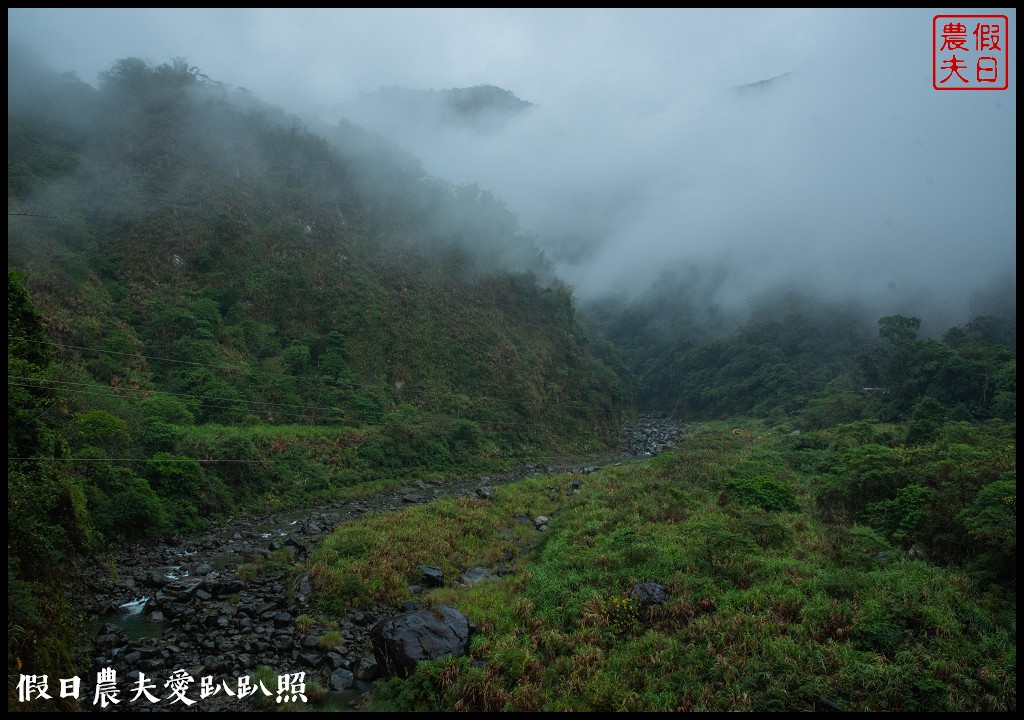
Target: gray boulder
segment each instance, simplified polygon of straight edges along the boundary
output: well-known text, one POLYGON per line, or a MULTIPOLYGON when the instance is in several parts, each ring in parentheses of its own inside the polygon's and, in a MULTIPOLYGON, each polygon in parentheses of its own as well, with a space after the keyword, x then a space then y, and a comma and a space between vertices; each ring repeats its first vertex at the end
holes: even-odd
POLYGON ((420 661, 460 656, 467 652, 469 639, 475 627, 460 611, 449 606, 440 606, 434 609, 410 611, 384 619, 372 627, 371 634, 374 653, 382 674, 408 677, 420 661))
POLYGON ((436 566, 422 564, 417 567, 422 574, 422 584, 428 587, 442 587, 444 584, 444 577, 442 569, 436 566))
POLYGON ((642 605, 652 606, 653 605, 662 605, 670 599, 671 595, 665 587, 659 584, 651 582, 635 584, 630 593, 630 597, 635 601, 642 605))
POLYGON ((353 673, 346 669, 339 668, 332 672, 330 678, 330 689, 334 691, 343 691, 351 689, 354 683, 353 673))

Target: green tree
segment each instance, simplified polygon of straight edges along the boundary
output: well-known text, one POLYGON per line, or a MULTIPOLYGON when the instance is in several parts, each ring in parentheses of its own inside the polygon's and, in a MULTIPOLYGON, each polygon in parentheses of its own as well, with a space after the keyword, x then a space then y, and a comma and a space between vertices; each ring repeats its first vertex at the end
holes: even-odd
POLYGON ((946 421, 947 417, 946 408, 934 398, 925 395, 915 406, 912 414, 906 442, 913 444, 929 441, 934 439, 946 421))
POLYGON ((47 382, 52 376, 53 362, 41 314, 33 305, 21 274, 9 272, 8 281, 8 601, 8 668, 24 667, 29 674, 73 675, 72 649, 81 630, 72 614, 63 584, 69 559, 92 547, 94 537, 81 480, 72 474, 67 464, 68 446, 63 436, 69 417, 66 399, 60 389, 47 382))
POLYGON ((1015 471, 1004 473, 1002 478, 981 488, 972 502, 959 514, 958 519, 963 525, 976 546, 974 550, 983 566, 990 570, 1001 580, 1012 580, 1015 584, 1016 570, 1016 486, 1015 471))
POLYGON ((898 315, 884 316, 878 321, 880 337, 884 338, 897 347, 908 345, 916 339, 921 322, 920 318, 898 315))

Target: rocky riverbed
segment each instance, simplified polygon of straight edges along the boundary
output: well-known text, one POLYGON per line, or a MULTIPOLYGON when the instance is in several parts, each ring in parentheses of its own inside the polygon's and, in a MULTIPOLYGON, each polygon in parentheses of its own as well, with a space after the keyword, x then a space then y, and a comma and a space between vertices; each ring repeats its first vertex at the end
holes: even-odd
MULTIPOLYGON (((115 672, 119 703, 107 705, 106 710, 252 710, 291 701, 297 673, 302 673, 308 690, 314 680, 330 694, 315 701, 343 709, 364 707, 376 682, 384 675, 372 647, 371 628, 380 621, 417 609, 413 602, 402 608, 380 606, 369 610, 350 609, 328 627, 317 626, 311 611, 313 585, 301 569, 305 557, 335 527, 370 512, 392 510, 446 496, 488 497, 490 487, 552 472, 588 474, 600 464, 556 467, 533 465, 487 476, 446 480, 415 480, 400 488, 351 502, 340 502, 304 512, 282 513, 228 522, 195 536, 153 546, 134 546, 114 553, 109 564, 86 572, 85 592, 72 600, 85 612, 98 617, 92 669, 83 678, 82 704, 99 710, 103 700, 94 705, 98 672, 115 672), (157 703, 139 691, 144 684, 157 703), (257 676, 260 665, 271 670, 257 676), (174 688, 186 688, 177 697, 174 688)), ((644 416, 636 427, 622 433, 620 456, 652 456, 678 443, 686 429, 668 419, 644 416)), ((489 568, 473 568, 480 577, 493 576, 489 568)), ((581 481, 574 480, 564 489, 579 492, 581 481)), ((433 583, 429 569, 424 569, 424 587, 433 583)))
POLYGON ((687 430, 687 425, 670 416, 661 414, 642 414, 635 425, 624 429, 620 432, 619 441, 620 450, 625 455, 637 457, 647 457, 657 455, 670 449, 679 443, 687 430))

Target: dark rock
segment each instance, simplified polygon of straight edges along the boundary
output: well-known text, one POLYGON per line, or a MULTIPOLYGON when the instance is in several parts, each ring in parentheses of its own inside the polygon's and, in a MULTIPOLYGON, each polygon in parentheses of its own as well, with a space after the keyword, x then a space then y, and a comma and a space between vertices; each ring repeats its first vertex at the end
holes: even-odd
POLYGON ((179 579, 165 587, 164 591, 173 593, 177 599, 186 601, 190 598, 197 592, 203 581, 196 579, 179 579))
POLYGON ((297 595, 300 601, 307 599, 312 595, 314 588, 308 573, 304 573, 299 581, 297 595))
POLYGON ((374 654, 379 666, 389 675, 408 677, 418 662, 462 655, 466 653, 471 633, 471 625, 468 619, 458 610, 449 606, 440 606, 429 610, 416 610, 386 618, 375 625, 371 631, 374 654))
POLYGON ((278 608, 279 604, 278 602, 270 601, 272 602, 267 602, 259 606, 258 610, 256 610, 256 614, 260 617, 262 617, 268 613, 274 611, 278 608))
POLYGON ((357 680, 367 682, 371 682, 377 678, 379 671, 379 667, 375 658, 363 657, 356 664, 354 670, 354 675, 357 680))
POLYGON ((290 650, 293 646, 294 642, 290 635, 280 635, 273 640, 273 645, 277 650, 282 651, 290 650))
POLYGON ((195 614, 195 610, 188 606, 187 604, 179 602, 168 602, 163 607, 164 614, 172 618, 180 618, 189 617, 195 614))
POLYGON ((665 587, 659 584, 651 582, 635 584, 630 593, 630 597, 637 602, 643 605, 662 605, 670 599, 671 595, 665 587))
POLYGON ((150 572, 147 576, 145 581, 147 585, 156 589, 160 589, 167 585, 171 580, 163 572, 150 572))
POLYGON ((484 499, 491 499, 493 496, 493 492, 491 488, 486 486, 483 486, 476 488, 475 493, 479 498, 484 499))
POLYGON ((231 579, 229 580, 225 580, 215 584, 211 590, 218 596, 228 596, 242 591, 246 587, 245 582, 239 579, 231 579))
POLYGON ((402 497, 403 502, 410 503, 419 503, 423 501, 423 497, 419 495, 413 493, 403 494, 402 497))
POLYGON ((325 656, 325 660, 330 666, 334 670, 341 668, 344 664, 344 659, 338 652, 328 652, 325 656))
POLYGON ((820 697, 815 702, 814 711, 819 712, 847 712, 848 710, 834 700, 828 698, 820 697))
MULTIPOLYGON (((155 644, 139 648, 139 651, 143 659, 151 659, 159 655, 159 647, 155 644)), ((156 639, 148 639, 148 642, 156 643, 156 639)))
POLYGON ((353 672, 342 668, 332 671, 330 678, 330 689, 333 691, 343 691, 351 689, 354 683, 353 672))
POLYGON ((218 672, 219 668, 220 662, 214 655, 203 656, 202 663, 205 670, 212 674, 218 672))
POLYGON ((422 574, 422 584, 428 587, 442 587, 444 584, 444 578, 443 571, 439 567, 421 564, 418 567, 422 574))

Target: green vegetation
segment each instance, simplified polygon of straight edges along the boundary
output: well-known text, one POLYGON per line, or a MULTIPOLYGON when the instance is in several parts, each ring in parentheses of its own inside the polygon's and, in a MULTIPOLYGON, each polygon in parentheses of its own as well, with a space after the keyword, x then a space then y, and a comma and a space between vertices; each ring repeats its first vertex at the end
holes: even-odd
POLYGON ((132 439, 147 452, 173 450, 175 429, 192 425, 306 425, 386 428, 364 451, 370 465, 437 470, 488 449, 493 456, 606 445, 614 438, 629 402, 629 377, 606 363, 577 324, 572 290, 555 279, 532 239, 494 196, 475 186, 456 187, 429 177, 414 162, 351 125, 331 130, 331 142, 244 94, 229 92, 180 61, 157 67, 131 58, 114 63, 98 90, 59 76, 39 80, 27 101, 19 84, 12 87, 10 148, 14 175, 9 184, 9 203, 15 211, 45 204, 47 213, 9 216, 10 264, 25 271, 36 303, 47 319, 51 346, 69 367, 58 382, 88 407, 100 395, 104 410, 129 422, 132 439), (74 160, 55 164, 51 156, 59 150, 74 160))
MULTIPOLYGON (((421 664, 412 678, 387 682, 375 701, 384 710, 690 710, 1015 711, 1015 606, 1012 579, 993 570, 1004 565, 1003 549, 974 539, 974 511, 938 510, 961 490, 934 485, 935 501, 919 523, 959 537, 959 560, 944 556, 939 563, 903 549, 909 541, 871 509, 859 520, 840 520, 817 465, 837 466, 850 451, 878 452, 851 440, 849 431, 791 436, 751 423, 745 434, 716 424, 694 431, 682 448, 647 462, 606 469, 585 479, 581 494, 567 492, 571 475, 532 480, 497 489, 493 501, 461 500, 368 517, 340 528, 316 554, 313 565, 325 612, 372 600, 405 601, 419 563, 439 564, 450 578, 467 566, 508 564, 512 572, 493 582, 431 590, 426 603, 457 605, 481 627, 468 657, 421 664), (643 606, 628 594, 637 582, 659 582, 672 593, 662 606, 643 606), (771 475, 737 483, 732 468, 775 468, 771 475), (520 513, 551 515, 548 532, 514 520, 520 513)), ((1012 505, 974 476, 961 494, 988 507, 1010 553, 1016 542, 1012 505)), ((903 459, 908 477, 923 472, 948 449, 940 441, 929 447, 929 455, 903 459)), ((1013 428, 993 423, 983 433, 997 446, 1013 428)), ((895 502, 911 497, 897 484, 880 493, 895 502)), ((907 427, 870 425, 866 430, 900 435, 907 427)))
MULTIPOLYGON (((8 477, 8 673, 16 673, 22 666, 54 668, 54 672, 72 669, 78 647, 67 640, 78 636, 82 618, 74 611, 60 584, 65 566, 72 557, 90 547, 93 536, 82 482, 68 469, 68 445, 62 435, 70 420, 65 394, 47 389, 44 382, 55 370, 49 347, 37 341, 44 336, 43 319, 31 304, 21 276, 11 272, 8 283, 8 313, 9 335, 8 358, 9 375, 25 379, 23 383, 9 388, 8 477), (38 456, 47 458, 43 461, 31 459, 38 456)), ((54 704, 55 708, 68 707, 66 700, 54 704)))
POLYGON ((630 409, 631 380, 606 347, 591 341, 579 325, 571 289, 556 279, 534 243, 496 197, 474 185, 455 186, 427 175, 416 161, 355 126, 341 125, 320 136, 244 91, 228 89, 180 60, 156 66, 131 58, 115 62, 96 88, 38 67, 9 52, 9 267, 9 498, 9 677, 23 671, 54 676, 89 660, 76 643, 84 627, 67 602, 66 569, 116 543, 154 540, 201 529, 218 516, 304 505, 371 492, 414 475, 450 476, 492 470, 566 453, 609 449, 630 409))
MULTIPOLYGON (((440 566, 448 579, 475 565, 512 570, 498 580, 432 590, 425 600, 458 606, 480 626, 470 657, 421 665, 412 679, 388 682, 376 700, 383 710, 1015 710, 1015 318, 981 316, 936 338, 919 338, 919 317, 886 315, 873 333, 857 314, 792 295, 765 300, 731 332, 714 308, 697 313, 698 296, 670 277, 632 306, 595 305, 585 323, 572 293, 497 198, 475 185, 455 186, 426 174, 414 158, 347 122, 318 134, 240 90, 228 89, 181 61, 155 66, 127 58, 114 64, 98 88, 16 62, 9 76, 8 479, 9 708, 21 673, 71 676, 89 661, 82 619, 67 600, 76 562, 97 562, 113 543, 158 541, 232 514, 306 506, 374 492, 414 477, 480 474, 549 457, 610 449, 636 404, 707 422, 671 454, 587 476, 576 494, 569 476, 535 478, 497 489, 493 500, 446 499, 345 524, 307 562, 321 608, 299 622, 308 627, 354 606, 405 602, 420 563, 440 566), (638 582, 659 582, 672 594, 664 605, 646 606, 630 593, 638 582), (534 527, 538 514, 552 518, 546 531, 534 527)), ((486 88, 450 98, 464 112, 503 100, 486 88)), ((294 558, 284 553, 238 568, 251 579, 294 558)), ((342 634, 324 633, 323 647, 342 645, 342 634)), ((57 701, 30 709, 68 709, 57 701)))
POLYGON ((643 407, 672 411, 686 418, 703 419, 749 415, 783 421, 801 413, 804 427, 820 428, 863 419, 898 420, 930 409, 931 416, 921 418, 917 432, 926 432, 944 420, 1015 419, 1015 317, 980 316, 961 327, 950 328, 941 339, 917 339, 921 318, 896 315, 880 318, 875 338, 862 314, 854 308, 825 304, 794 293, 760 299, 748 320, 727 332, 722 318, 710 311, 703 318, 694 311, 695 300, 682 279, 663 277, 644 298, 624 307, 609 302, 590 307, 593 322, 622 352, 630 369, 638 376, 638 403, 643 407), (933 400, 945 409, 936 414, 933 400))
POLYGON ((236 511, 305 504, 367 490, 413 474, 452 475, 610 445, 629 410, 629 376, 578 328, 571 289, 553 278, 537 248, 497 199, 475 186, 454 187, 425 175, 416 162, 352 125, 335 128, 329 142, 245 93, 230 91, 181 61, 157 66, 126 58, 105 73, 99 89, 37 69, 13 71, 9 108, 9 257, 43 317, 30 328, 9 324, 9 344, 36 365, 11 364, 8 380, 18 393, 60 399, 62 411, 46 418, 65 430, 45 446, 24 441, 15 455, 61 466, 73 478, 75 505, 98 542, 149 539, 199 528, 211 517, 236 511), (40 372, 39 357, 55 359, 40 372))

